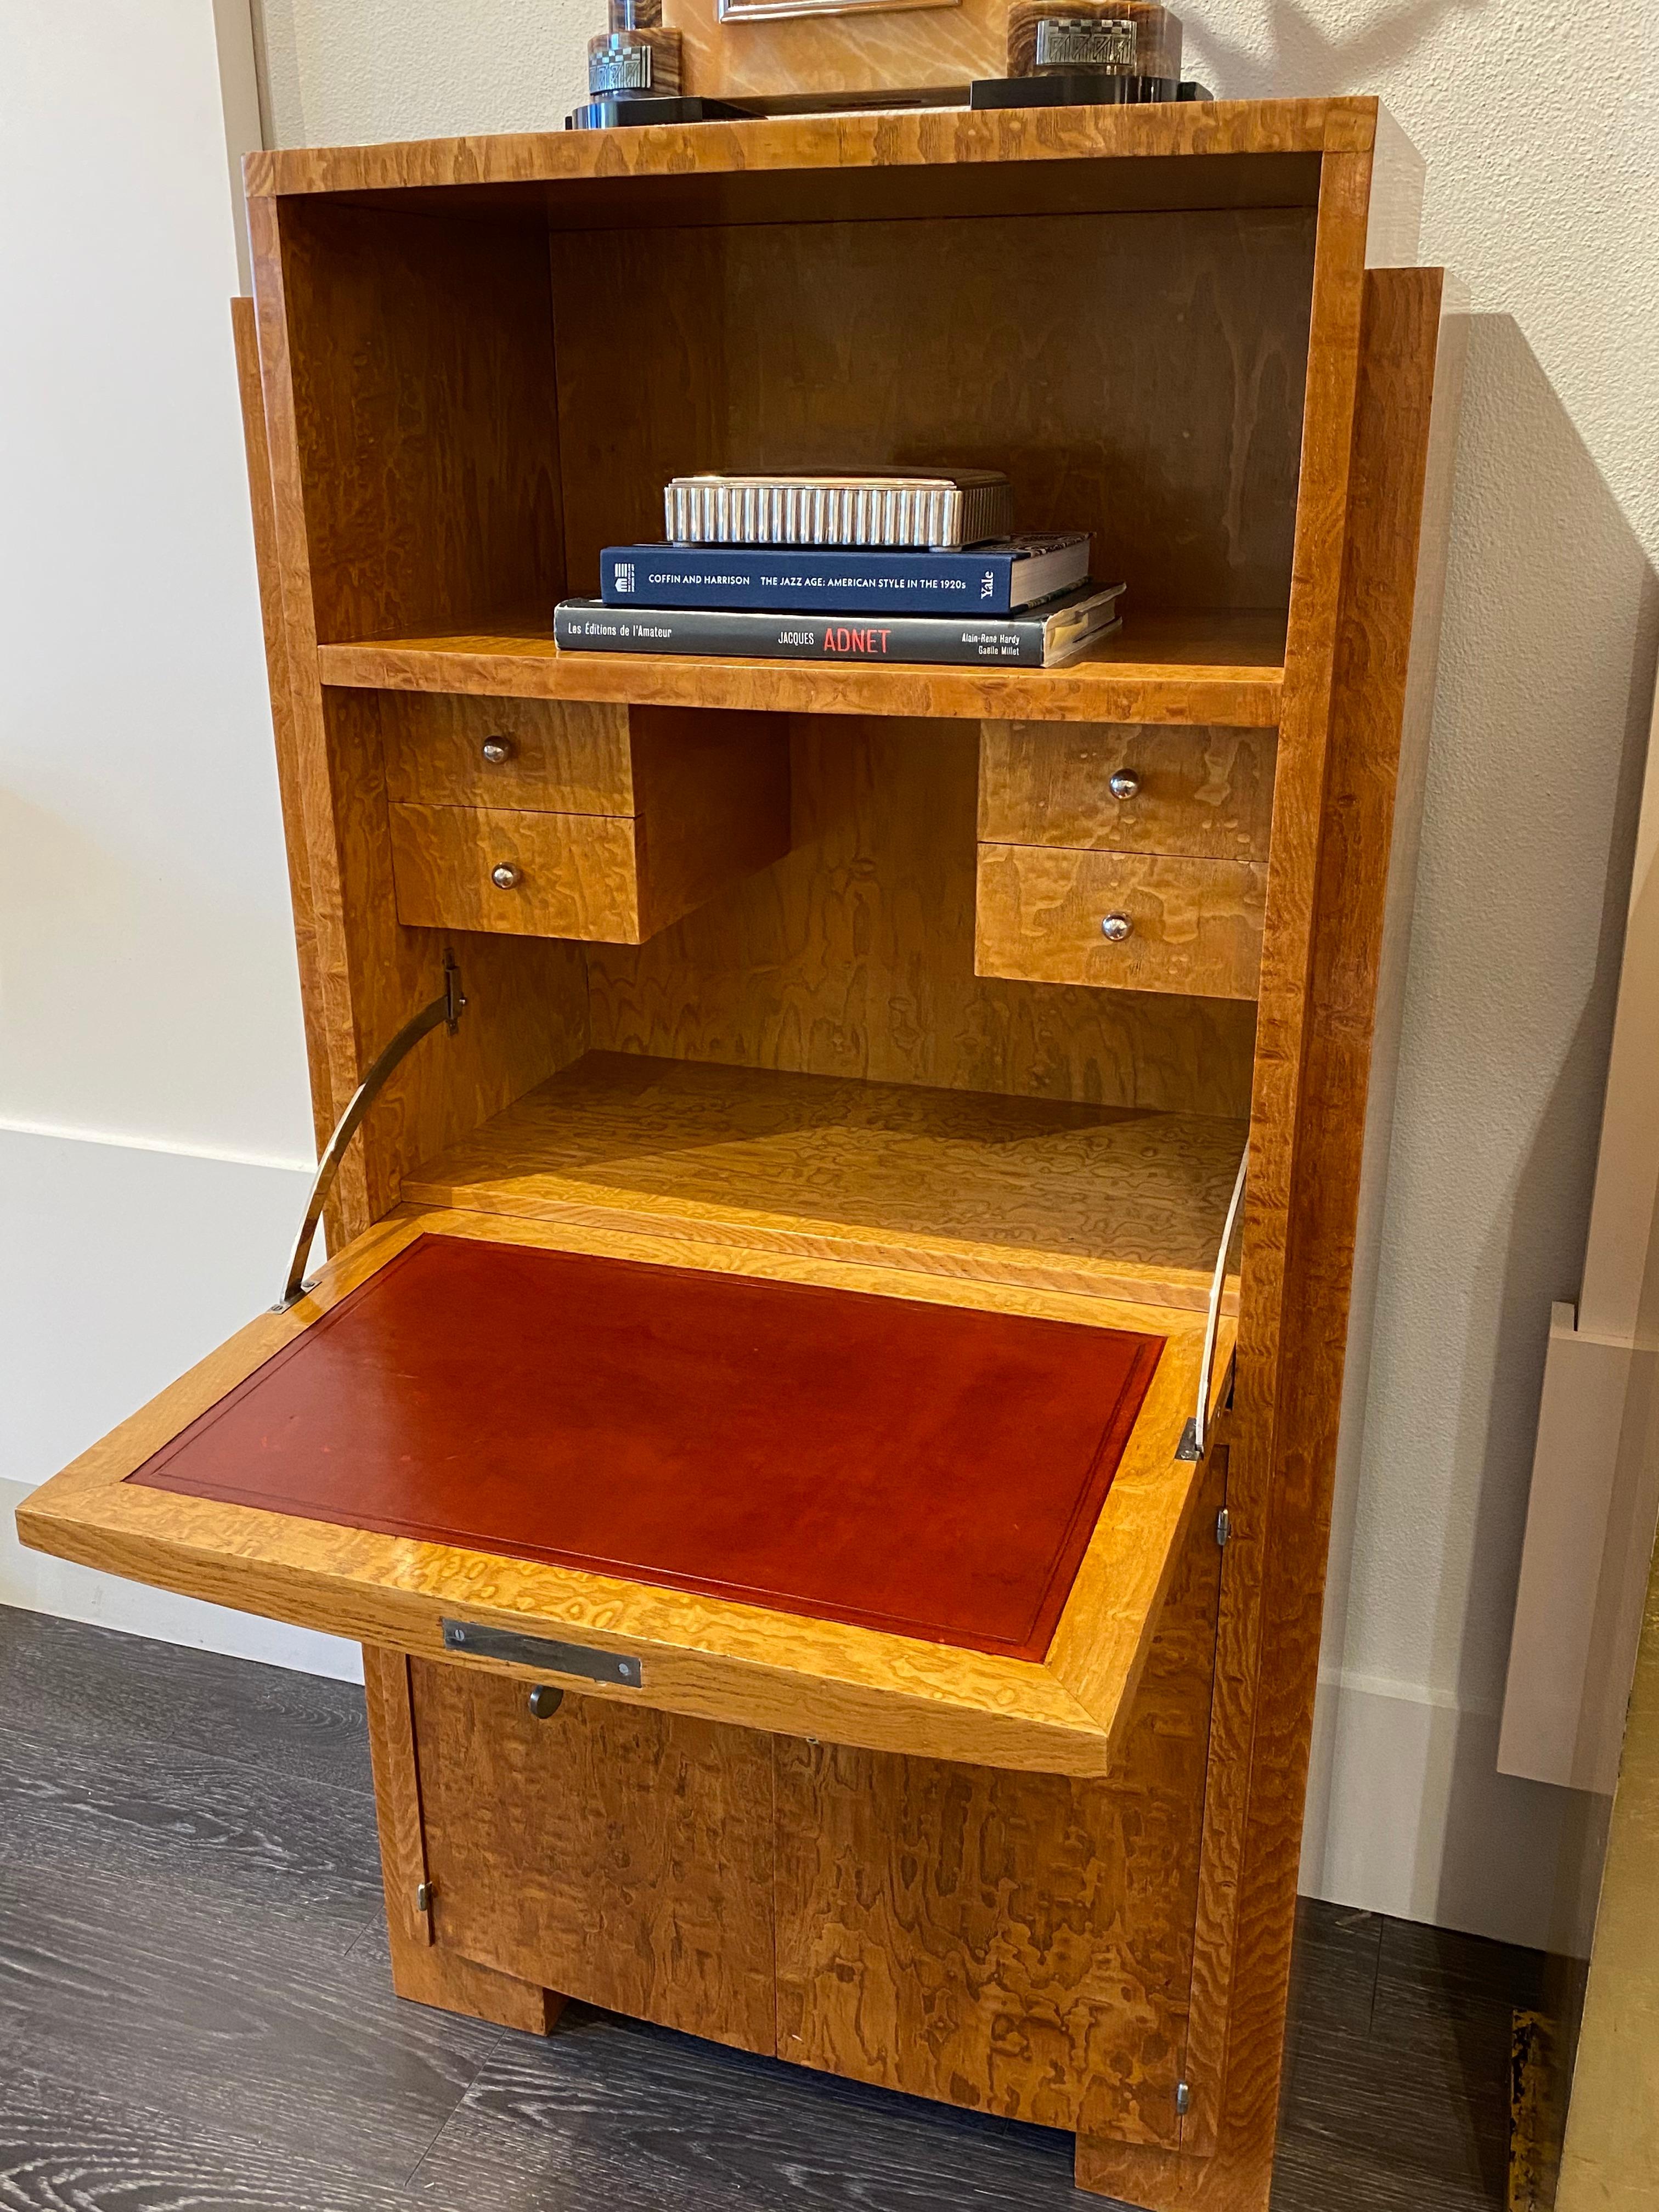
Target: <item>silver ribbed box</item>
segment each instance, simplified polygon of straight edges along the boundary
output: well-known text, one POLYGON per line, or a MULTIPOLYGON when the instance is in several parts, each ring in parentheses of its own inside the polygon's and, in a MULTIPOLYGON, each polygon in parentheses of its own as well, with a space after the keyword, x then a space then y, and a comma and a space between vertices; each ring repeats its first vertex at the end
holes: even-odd
POLYGON ((666 536, 678 544, 917 548, 950 550, 1012 532, 1012 494, 1006 477, 990 471, 865 471, 853 474, 786 476, 706 474, 673 478, 665 489, 666 536))

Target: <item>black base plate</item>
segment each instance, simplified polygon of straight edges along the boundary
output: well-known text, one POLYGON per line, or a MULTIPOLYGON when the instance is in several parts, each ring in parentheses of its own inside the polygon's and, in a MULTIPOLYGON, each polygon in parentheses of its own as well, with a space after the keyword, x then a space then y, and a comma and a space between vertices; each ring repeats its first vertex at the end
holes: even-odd
POLYGON ((677 124, 713 120, 751 119, 752 111, 720 100, 693 96, 622 95, 599 98, 579 106, 566 119, 567 130, 605 129, 658 124, 677 124))
POLYGON ((979 110, 1052 106, 1161 103, 1210 99, 1209 91, 1194 82, 1079 71, 976 81, 970 86, 970 108, 979 110))

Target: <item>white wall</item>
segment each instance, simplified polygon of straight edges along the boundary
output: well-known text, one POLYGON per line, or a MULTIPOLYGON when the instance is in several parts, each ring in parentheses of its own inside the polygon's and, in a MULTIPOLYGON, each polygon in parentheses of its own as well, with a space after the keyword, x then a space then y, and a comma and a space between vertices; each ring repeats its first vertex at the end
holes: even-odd
MULTIPOLYGON (((1549 1302, 1577 1293, 1659 609, 1654 393, 1659 391, 1659 32, 1641 0, 1607 0, 1572 21, 1607 57, 1600 73, 1567 54, 1557 18, 1517 0, 1211 0, 1188 11, 1189 62, 1223 95, 1379 91, 1429 160, 1423 252, 1460 270, 1474 310, 1447 611, 1347 1608, 1328 1635, 1310 1885, 1340 1899, 1516 1938, 1543 1939, 1561 1805, 1554 1793, 1497 1777, 1492 1758, 1549 1302)), ((0 240, 9 299, 41 300, 0 401, 7 480, 27 486, 31 528, 0 525, 21 679, 4 704, 17 874, 5 877, 7 1115, 299 1163, 310 1148, 222 302, 234 269, 204 0, 116 11, 87 0, 13 0, 0 32, 5 142, 32 215, 0 240), (205 652, 179 680, 184 637, 205 652)), ((266 136, 276 145, 557 126, 579 90, 592 0, 255 0, 266 136)), ((81 1391, 88 1367, 43 1318, 26 1364, 32 1389, 81 1391)), ((155 1279, 175 1296, 209 1244, 218 1199, 202 1195, 155 1279)), ((201 1329, 270 1277, 202 1290, 201 1329)), ((140 1246, 118 1202, 97 1233, 131 1260, 140 1246)), ((130 1354, 158 1370, 190 1354, 179 1334, 130 1354)), ((31 1263, 75 1285, 42 1237, 31 1263)))
POLYGON ((0 1491, 0 1599, 349 1672, 346 1648, 49 1565, 17 1550, 9 1509, 21 1496, 242 1322, 275 1294, 314 1156, 227 301, 240 288, 231 162, 258 131, 246 4, 207 0, 9 0, 0 14, 0 125, 8 211, 0 228, 0 1342, 4 1347, 0 1491))

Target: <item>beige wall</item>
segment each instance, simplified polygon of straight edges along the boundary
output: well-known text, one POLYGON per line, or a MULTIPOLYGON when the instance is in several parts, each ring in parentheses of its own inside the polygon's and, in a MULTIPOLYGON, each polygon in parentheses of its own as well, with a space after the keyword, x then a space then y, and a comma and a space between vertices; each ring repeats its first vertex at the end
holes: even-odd
POLYGON ((26 1493, 269 1304, 281 1279, 315 1158, 227 297, 240 287, 231 162, 259 133, 249 16, 235 0, 8 0, 0 9, 0 134, 11 173, 0 252, 0 1600, 334 1672, 356 1664, 353 1648, 21 1553, 11 1513, 26 1493))

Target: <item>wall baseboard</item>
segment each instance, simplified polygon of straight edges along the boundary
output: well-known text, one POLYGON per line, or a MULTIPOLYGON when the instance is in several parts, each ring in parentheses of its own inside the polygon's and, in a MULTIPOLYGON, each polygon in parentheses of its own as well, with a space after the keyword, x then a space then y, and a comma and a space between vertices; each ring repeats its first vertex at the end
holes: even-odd
POLYGON ((1447 1695, 1411 1685, 1348 1674, 1322 1676, 1316 1708, 1301 1879, 1303 1893, 1330 1902, 1540 1949, 1549 1948, 1557 1915, 1557 1887, 1565 1822, 1573 1802, 1567 1792, 1498 1773, 1498 1711, 1462 1708, 1447 1695))
POLYGON ((346 1680, 362 1680, 360 1647, 337 1638, 133 1583, 24 1549, 17 1540, 14 1515, 31 1486, 0 1480, 0 1605, 53 1614, 64 1619, 173 1644, 346 1680))
POLYGON ((282 1279, 313 1170, 84 1133, 32 1131, 0 1129, 0 1240, 9 1261, 0 1287, 0 1329, 8 1353, 0 1478, 0 1603, 347 1680, 362 1671, 356 1645, 132 1583, 23 1550, 16 1540, 14 1510, 25 1496, 270 1303, 282 1279))

